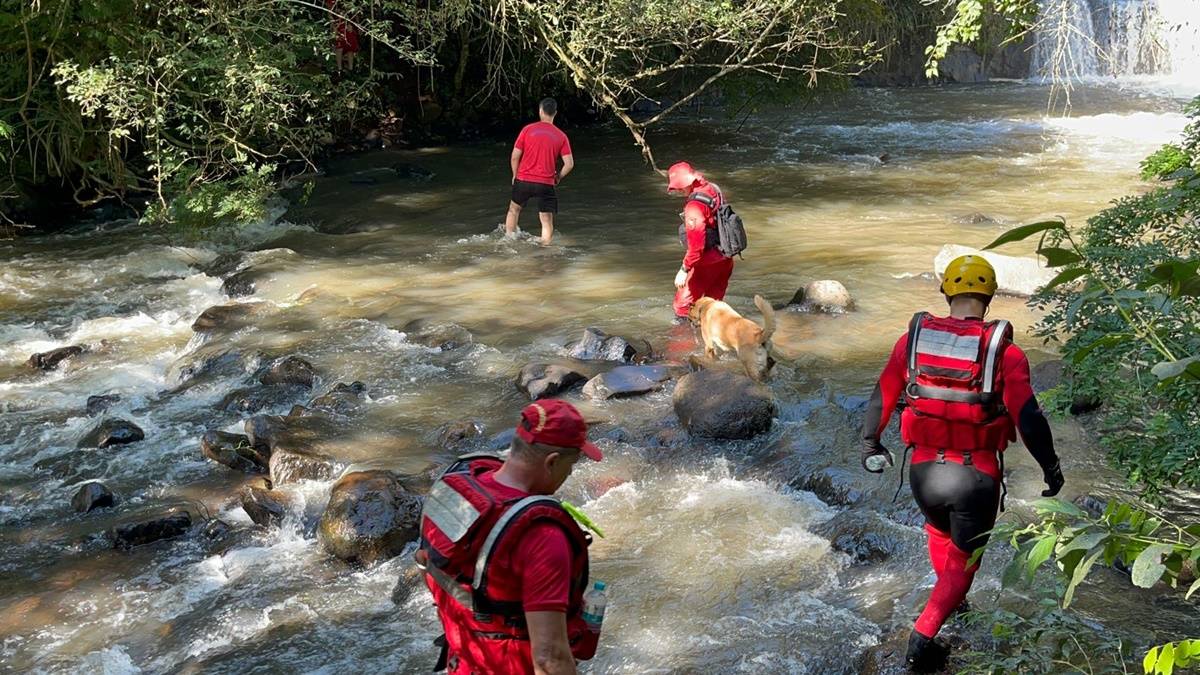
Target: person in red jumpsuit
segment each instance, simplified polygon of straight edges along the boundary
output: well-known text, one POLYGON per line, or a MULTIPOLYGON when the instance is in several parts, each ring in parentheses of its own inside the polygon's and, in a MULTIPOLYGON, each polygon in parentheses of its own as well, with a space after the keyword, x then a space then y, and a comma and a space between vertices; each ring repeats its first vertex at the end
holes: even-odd
POLYGON ((909 668, 917 672, 934 672, 943 666, 948 650, 933 640, 948 617, 964 602, 979 564, 967 564, 975 551, 983 547, 995 522, 1003 485, 1003 449, 1019 435, 1042 469, 1047 497, 1056 495, 1065 484, 1049 427, 1031 388, 1028 358, 1011 340, 1012 328, 1006 321, 983 321, 996 288, 995 270, 981 256, 961 256, 948 265, 941 288, 950 306, 950 316, 942 318, 919 312, 894 347, 866 410, 863 426, 862 465, 877 474, 893 463, 892 456, 879 440, 902 399, 901 437, 913 454, 910 476, 911 491, 925 518, 930 559, 937 579, 931 594, 910 635, 907 657, 909 668))
POLYGON ((682 193, 686 199, 683 215, 683 236, 687 250, 674 280, 677 290, 673 306, 677 322, 687 321, 688 312, 695 300, 704 297, 723 300, 734 266, 734 260, 723 255, 718 246, 717 211, 725 199, 719 187, 707 180, 687 162, 678 162, 668 169, 668 193, 682 193), (697 194, 707 196, 710 206, 700 199, 694 198, 697 194))
POLYGON ((360 51, 358 32, 354 25, 346 19, 337 6, 337 0, 326 0, 326 4, 332 16, 332 21, 334 32, 334 38, 333 42, 338 70, 343 70, 343 63, 347 70, 354 70, 355 55, 360 51))

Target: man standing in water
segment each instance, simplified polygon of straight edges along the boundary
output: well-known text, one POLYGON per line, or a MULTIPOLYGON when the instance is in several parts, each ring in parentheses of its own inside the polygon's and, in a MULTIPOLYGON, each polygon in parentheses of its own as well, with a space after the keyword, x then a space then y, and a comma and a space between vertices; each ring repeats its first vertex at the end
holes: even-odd
POLYGON ((975 551, 985 546, 1002 501, 1004 448, 1015 439, 1017 431, 1043 471, 1046 498, 1058 494, 1064 481, 1048 424, 1031 390, 1028 358, 1011 340, 1013 331, 1008 321, 982 321, 997 288, 995 271, 985 258, 967 255, 954 259, 945 271, 941 289, 950 306, 950 317, 941 318, 922 312, 913 317, 908 332, 897 341, 868 406, 863 425, 862 464, 866 470, 877 474, 893 463, 892 455, 879 441, 901 396, 905 396, 900 428, 903 441, 913 453, 910 481, 912 493, 925 517, 930 559, 938 580, 910 636, 907 655, 909 668, 919 673, 940 670, 948 651, 933 640, 949 615, 964 602, 979 564, 967 564, 975 551))
POLYGON ((481 673, 509 675, 541 674, 568 675, 576 673, 575 659, 589 659, 594 655, 599 636, 582 618, 583 594, 587 587, 589 538, 552 494, 563 484, 581 457, 600 462, 602 451, 587 440, 587 426, 577 409, 562 400, 542 399, 524 408, 507 461, 487 455, 465 456, 450 467, 434 485, 426 501, 421 521, 421 547, 417 554, 444 629, 442 660, 436 670, 446 667, 450 675, 481 673))
POLYGON ((687 321, 688 313, 695 300, 706 296, 719 301, 724 298, 734 265, 734 259, 726 256, 719 250, 720 236, 717 227, 717 213, 724 200, 722 192, 716 185, 709 182, 687 162, 679 162, 669 167, 667 193, 680 192, 685 198, 681 235, 687 250, 674 280, 677 291, 673 305, 677 324, 687 321))
POLYGON ((573 170, 574 164, 572 152, 567 136, 553 124, 557 111, 557 102, 552 98, 544 98, 539 105, 539 121, 525 126, 516 139, 511 155, 512 183, 511 199, 506 218, 505 229, 507 236, 514 236, 522 209, 531 198, 537 197, 542 234, 540 243, 544 246, 550 243, 554 228, 554 218, 558 208, 556 185, 573 170), (558 170, 558 159, 562 157, 562 168, 558 170))

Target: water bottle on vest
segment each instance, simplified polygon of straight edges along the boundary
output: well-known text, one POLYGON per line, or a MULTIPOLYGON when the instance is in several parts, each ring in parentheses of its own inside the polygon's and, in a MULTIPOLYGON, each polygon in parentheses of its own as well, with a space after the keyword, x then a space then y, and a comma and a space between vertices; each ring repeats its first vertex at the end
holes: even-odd
POLYGON ((607 603, 606 592, 606 583, 602 581, 596 581, 592 589, 586 592, 583 597, 583 607, 582 611, 583 619, 590 631, 594 633, 600 633, 607 603))

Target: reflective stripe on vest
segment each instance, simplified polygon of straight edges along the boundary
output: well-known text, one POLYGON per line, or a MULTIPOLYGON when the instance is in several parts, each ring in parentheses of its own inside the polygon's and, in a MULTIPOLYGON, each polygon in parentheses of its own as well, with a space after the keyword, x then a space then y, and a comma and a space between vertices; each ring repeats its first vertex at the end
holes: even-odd
POLYGON ((965 336, 933 329, 927 329, 923 325, 928 313, 920 312, 914 316, 910 325, 908 349, 908 380, 905 392, 912 397, 970 404, 991 404, 995 391, 995 378, 1000 348, 1010 328, 1010 321, 998 320, 994 322, 983 360, 981 390, 977 392, 922 385, 915 382, 918 375, 917 359, 919 354, 923 354, 973 362, 980 358, 980 336, 965 336))
POLYGON ((1010 329, 1010 323, 1006 320, 999 320, 995 324, 989 343, 984 365, 984 376, 982 394, 989 396, 994 392, 994 385, 996 365, 1000 346, 1005 336, 1010 329))
POLYGON ((458 543, 482 514, 475 506, 458 492, 444 482, 439 480, 433 486, 424 504, 423 516, 431 521, 453 542, 458 543))
POLYGON ((973 362, 978 359, 980 351, 980 340, 978 336, 967 336, 931 329, 921 328, 918 333, 918 340, 913 354, 912 361, 914 368, 917 354, 925 354, 973 362))

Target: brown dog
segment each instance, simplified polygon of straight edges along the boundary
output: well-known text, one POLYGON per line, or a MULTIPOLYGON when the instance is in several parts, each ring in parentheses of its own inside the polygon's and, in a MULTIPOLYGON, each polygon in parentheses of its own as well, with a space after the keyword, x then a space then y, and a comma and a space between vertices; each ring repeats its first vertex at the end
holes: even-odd
POLYGON ((748 376, 757 381, 765 379, 774 363, 771 353, 773 349, 770 340, 776 328, 774 310, 761 296, 755 295, 754 302, 763 316, 764 322, 762 327, 752 321, 743 317, 725 302, 703 297, 695 302, 688 313, 693 325, 699 325, 707 357, 715 359, 722 353, 735 352, 748 376))

